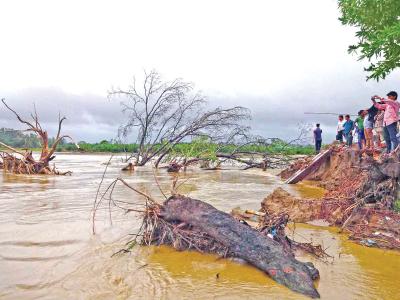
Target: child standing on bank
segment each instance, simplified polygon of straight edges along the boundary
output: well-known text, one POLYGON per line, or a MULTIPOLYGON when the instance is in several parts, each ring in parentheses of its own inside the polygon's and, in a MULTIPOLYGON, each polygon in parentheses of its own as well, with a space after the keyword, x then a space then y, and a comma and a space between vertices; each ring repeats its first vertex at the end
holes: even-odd
POLYGON ((365 115, 363 110, 361 110, 358 112, 358 116, 355 120, 355 124, 357 129, 358 141, 358 145, 360 150, 362 150, 364 146, 366 141, 364 131, 364 121, 365 115))

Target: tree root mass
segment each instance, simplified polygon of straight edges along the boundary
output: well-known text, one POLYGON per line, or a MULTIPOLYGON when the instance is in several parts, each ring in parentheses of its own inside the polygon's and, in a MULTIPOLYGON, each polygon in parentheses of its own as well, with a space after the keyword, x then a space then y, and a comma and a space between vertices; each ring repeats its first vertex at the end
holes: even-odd
POLYGON ((173 195, 161 205, 153 204, 147 207, 140 233, 142 238, 141 243, 147 245, 169 245, 179 250, 194 250, 204 253, 214 253, 224 257, 234 257, 239 258, 267 273, 271 278, 295 291, 315 298, 320 297, 312 281, 318 277, 318 271, 310 264, 303 263, 295 259, 292 251, 281 243, 268 237, 265 233, 239 221, 230 215, 216 209, 212 206, 204 202, 179 195, 173 195))

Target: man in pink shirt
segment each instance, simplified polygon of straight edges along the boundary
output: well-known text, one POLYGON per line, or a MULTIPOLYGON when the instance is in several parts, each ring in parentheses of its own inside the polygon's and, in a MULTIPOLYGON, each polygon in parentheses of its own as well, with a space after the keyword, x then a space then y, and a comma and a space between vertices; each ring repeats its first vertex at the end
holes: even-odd
POLYGON ((397 100, 397 93, 394 91, 392 91, 387 94, 388 99, 385 99, 378 96, 374 96, 370 99, 373 101, 375 107, 380 110, 384 110, 384 116, 383 123, 385 135, 385 139, 387 147, 387 153, 390 153, 391 151, 396 149, 399 143, 397 137, 397 124, 399 120, 398 114, 399 112, 400 104, 397 100), (380 99, 382 103, 377 103, 375 99, 380 99))

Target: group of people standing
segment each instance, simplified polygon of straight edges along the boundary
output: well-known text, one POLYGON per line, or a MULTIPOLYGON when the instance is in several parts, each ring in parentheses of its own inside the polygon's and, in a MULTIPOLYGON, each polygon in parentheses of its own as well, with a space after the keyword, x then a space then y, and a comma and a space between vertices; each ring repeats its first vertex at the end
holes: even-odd
POLYGON ((339 115, 339 119, 337 127, 336 141, 345 142, 347 146, 351 146, 353 142, 353 134, 357 134, 359 150, 363 149, 374 150, 375 146, 379 148, 386 147, 387 154, 398 147, 399 143, 397 136, 398 130, 399 112, 400 104, 397 100, 398 94, 394 91, 392 91, 387 94, 387 98, 383 98, 376 95, 371 98, 372 106, 366 109, 360 110, 356 119, 353 121, 349 115, 339 115), (383 141, 385 141, 385 146, 383 145, 383 141))
MULTIPOLYGON (((396 149, 399 145, 398 133, 400 104, 397 100, 398 96, 397 92, 392 91, 387 94, 387 98, 380 97, 376 95, 371 98, 372 106, 368 108, 360 110, 356 119, 353 121, 350 115, 339 115, 337 129, 336 140, 350 147, 353 143, 353 137, 356 133, 360 150, 365 149, 373 151, 377 148, 386 148, 386 152, 389 153, 396 149)), ((318 154, 322 144, 322 131, 319 123, 314 130, 315 149, 318 154)))

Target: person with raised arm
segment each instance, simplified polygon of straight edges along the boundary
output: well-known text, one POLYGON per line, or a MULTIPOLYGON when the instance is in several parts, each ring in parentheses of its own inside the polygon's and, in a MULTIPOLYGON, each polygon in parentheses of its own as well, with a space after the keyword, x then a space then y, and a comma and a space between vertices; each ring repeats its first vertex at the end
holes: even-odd
POLYGON ((399 120, 398 114, 400 108, 400 104, 397 100, 398 95, 396 91, 392 91, 387 94, 387 99, 380 97, 376 95, 371 98, 374 104, 374 106, 380 110, 384 110, 383 124, 384 128, 385 138, 387 150, 387 153, 390 153, 391 151, 396 149, 399 143, 397 137, 397 124, 399 120), (380 99, 381 102, 379 103, 376 102, 376 99, 380 99))

